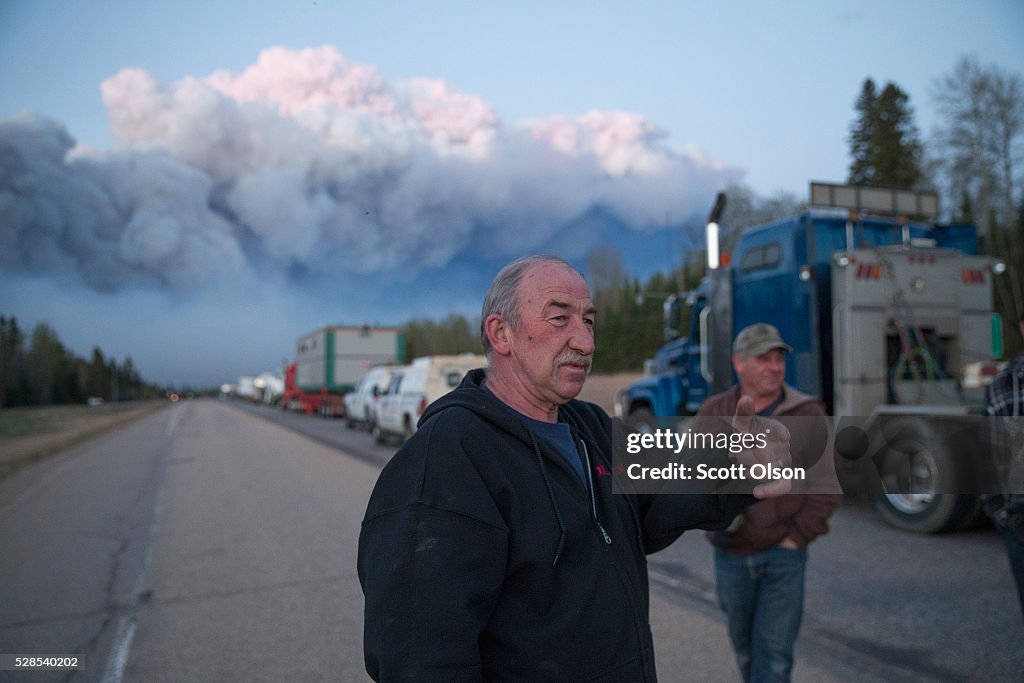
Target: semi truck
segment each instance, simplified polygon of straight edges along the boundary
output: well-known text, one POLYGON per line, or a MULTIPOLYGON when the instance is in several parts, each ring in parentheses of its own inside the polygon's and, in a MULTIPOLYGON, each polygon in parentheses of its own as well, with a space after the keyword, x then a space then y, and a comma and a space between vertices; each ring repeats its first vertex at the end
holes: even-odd
POLYGON ((719 255, 717 223, 726 199, 720 194, 708 222, 708 274, 694 291, 670 295, 664 304, 665 343, 645 366, 645 376, 615 394, 615 412, 640 430, 652 429, 667 417, 693 415, 707 397, 736 382, 731 362, 732 339, 741 328, 757 322, 774 324, 793 350, 787 356, 786 383, 823 399, 833 419, 855 418, 875 445, 880 424, 896 416, 911 420, 926 447, 885 454, 886 466, 872 497, 880 513, 892 526, 930 534, 967 525, 976 519, 980 505, 976 496, 954 494, 954 454, 941 452, 928 437, 929 421, 982 412, 986 382, 999 369, 995 359, 1001 356, 1001 322, 993 310, 992 279, 1006 269, 998 260, 979 254, 977 232, 972 224, 937 224, 938 196, 933 192, 915 192, 811 182, 811 200, 806 213, 743 231, 731 253, 719 255))
POLYGON ((285 386, 281 401, 282 408, 333 417, 345 417, 344 397, 371 368, 378 365, 405 363, 405 337, 397 328, 364 326, 334 326, 322 328, 303 336, 298 340, 296 358, 285 370, 285 386))

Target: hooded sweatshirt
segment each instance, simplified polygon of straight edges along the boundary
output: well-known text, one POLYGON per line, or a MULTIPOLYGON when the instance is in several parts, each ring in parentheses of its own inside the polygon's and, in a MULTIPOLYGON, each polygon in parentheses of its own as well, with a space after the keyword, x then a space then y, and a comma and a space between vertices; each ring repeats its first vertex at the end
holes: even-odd
POLYGON ((751 495, 670 495, 648 496, 612 494, 610 418, 596 405, 574 400, 559 407, 559 421, 569 424, 587 474, 584 480, 547 443, 535 437, 509 408, 481 387, 485 371, 475 370, 453 391, 427 408, 414 435, 402 446, 381 473, 368 505, 359 541, 358 574, 365 595, 364 654, 367 671, 375 681, 652 681, 656 679, 648 612, 649 592, 645 554, 664 548, 688 528, 721 529, 755 500, 751 495))

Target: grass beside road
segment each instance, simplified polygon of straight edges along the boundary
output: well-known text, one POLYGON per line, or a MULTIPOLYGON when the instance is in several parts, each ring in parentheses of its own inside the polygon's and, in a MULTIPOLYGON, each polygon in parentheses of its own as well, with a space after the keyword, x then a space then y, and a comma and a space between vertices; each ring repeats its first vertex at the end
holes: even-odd
POLYGON ((71 405, 0 409, 0 480, 10 475, 19 469, 169 405, 164 400, 155 401, 114 403, 97 406, 71 405))

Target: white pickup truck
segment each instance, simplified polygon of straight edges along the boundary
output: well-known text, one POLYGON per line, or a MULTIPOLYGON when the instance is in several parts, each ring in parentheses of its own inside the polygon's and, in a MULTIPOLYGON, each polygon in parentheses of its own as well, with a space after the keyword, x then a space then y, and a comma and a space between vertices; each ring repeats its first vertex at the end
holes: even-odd
POLYGON ((344 398, 346 419, 346 425, 351 428, 361 425, 372 431, 376 417, 378 401, 389 385, 394 371, 400 366, 388 365, 380 365, 372 368, 359 381, 354 390, 346 394, 344 398))
POLYGON ((390 437, 399 437, 404 441, 416 431, 418 421, 428 405, 458 386, 468 371, 486 366, 486 357, 482 355, 462 354, 423 357, 414 360, 412 364, 395 370, 390 385, 378 401, 376 418, 372 430, 375 440, 381 444, 390 437))

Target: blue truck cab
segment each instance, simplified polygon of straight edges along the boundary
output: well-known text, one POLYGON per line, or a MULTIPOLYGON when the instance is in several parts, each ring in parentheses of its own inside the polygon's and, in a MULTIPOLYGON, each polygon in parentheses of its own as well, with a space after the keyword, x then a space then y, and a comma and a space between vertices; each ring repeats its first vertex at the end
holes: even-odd
MULTIPOLYGON (((1002 264, 978 254, 976 229, 971 225, 918 222, 820 207, 780 221, 748 229, 741 234, 727 262, 710 272, 695 290, 670 297, 664 307, 666 342, 645 365, 645 375, 615 394, 615 413, 640 431, 674 426, 681 417, 693 415, 710 395, 723 391, 736 382, 731 359, 732 340, 740 329, 755 323, 771 323, 793 349, 787 356, 786 383, 803 392, 821 397, 831 416, 914 416, 978 412, 985 388, 963 381, 970 365, 985 364, 989 370, 998 351, 999 321, 992 311, 992 278, 1002 264)), ((887 520, 909 530, 931 532, 950 528, 966 520, 973 501, 926 491, 949 490, 948 475, 938 470, 944 454, 937 454, 928 466, 903 468, 921 476, 914 484, 915 494, 882 496, 880 508, 887 520)))
POLYGON ((708 275, 695 290, 670 297, 665 304, 666 342, 645 366, 645 375, 617 395, 616 412, 642 430, 654 426, 656 418, 693 415, 709 395, 726 388, 736 381, 731 370, 716 384, 712 369, 730 359, 731 340, 742 327, 759 322, 774 324, 794 351, 788 357, 786 382, 806 393, 821 396, 832 410, 833 383, 831 265, 834 254, 843 251, 851 234, 856 244, 876 247, 901 246, 906 242, 973 255, 977 253, 976 231, 973 225, 960 224, 931 226, 878 218, 864 219, 851 226, 845 212, 810 212, 743 232, 717 284, 708 275), (723 306, 725 334, 713 340, 709 306, 716 284, 732 296, 723 306), (688 311, 688 323, 682 337, 680 314, 688 311))

